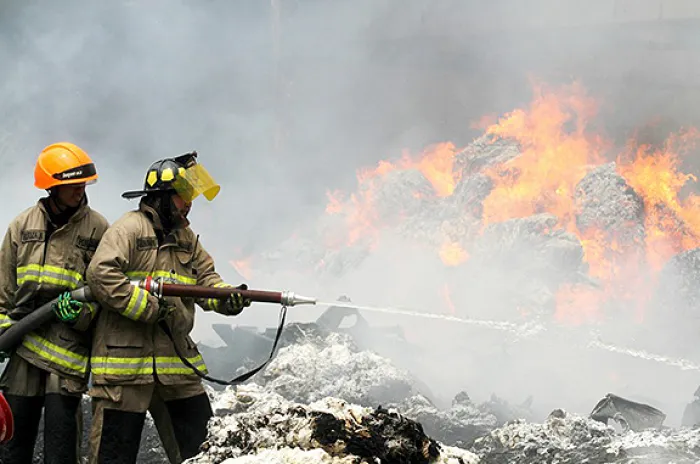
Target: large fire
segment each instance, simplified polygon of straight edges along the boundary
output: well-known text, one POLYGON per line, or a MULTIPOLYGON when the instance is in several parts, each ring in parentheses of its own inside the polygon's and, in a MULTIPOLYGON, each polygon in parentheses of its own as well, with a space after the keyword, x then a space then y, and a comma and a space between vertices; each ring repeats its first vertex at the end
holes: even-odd
MULTIPOLYGON (((671 135, 664 146, 656 149, 632 142, 615 152, 613 145, 597 134, 590 133, 590 121, 596 115, 597 105, 579 86, 573 86, 558 92, 539 88, 529 108, 515 110, 487 127, 485 133, 495 138, 515 140, 522 154, 506 162, 489 168, 486 172, 493 182, 493 188, 483 202, 482 221, 484 226, 509 219, 529 216, 536 213, 550 213, 558 217, 558 227, 575 234, 581 242, 590 275, 600 280, 602 287, 597 293, 565 284, 557 296, 557 320, 578 323, 596 319, 603 301, 609 293, 638 302, 643 295, 621 295, 619 277, 628 267, 643 267, 650 270, 651 276, 640 275, 639 279, 652 278, 670 257, 681 251, 700 246, 700 196, 680 197, 681 188, 695 177, 679 171, 680 155, 691 146, 697 134, 693 131, 671 135), (581 232, 577 227, 574 194, 577 184, 592 169, 608 161, 616 161, 617 171, 644 201, 644 242, 635 248, 619 242, 618 237, 602 230, 590 229, 581 232), (619 153, 612 160, 609 153, 619 153)), ((382 161, 374 168, 358 172, 358 191, 345 198, 338 192, 329 193, 328 214, 343 215, 346 222, 346 236, 327 245, 335 247, 351 245, 361 239, 372 239, 382 227, 387 226, 385 216, 376 210, 376 196, 381 185, 392 173, 419 171, 433 188, 428 194, 436 198, 447 198, 454 194, 462 172, 454 166, 455 157, 461 150, 451 143, 443 143, 430 147, 418 155, 404 154, 399 161, 382 161)), ((447 266, 459 266, 468 261, 470 255, 453 236, 438 244, 436 252, 447 266)), ((426 191, 418 189, 409 193, 417 201, 426 196, 426 191)))
POLYGON ((580 92, 562 95, 537 91, 538 96, 528 111, 516 110, 502 118, 495 124, 487 128, 486 133, 516 140, 521 147, 522 155, 507 163, 491 170, 490 175, 495 182, 496 186, 484 203, 484 218, 487 223, 526 216, 539 212, 548 212, 557 216, 562 226, 573 230, 573 188, 583 177, 590 166, 601 163, 602 141, 586 134, 587 121, 594 114, 595 104, 593 100, 580 96, 580 92))
MULTIPOLYGON (((515 110, 488 124, 480 123, 491 143, 506 139, 517 144, 519 155, 490 166, 482 171, 493 182, 490 191, 477 208, 481 231, 488 225, 545 212, 557 216, 557 227, 575 235, 581 244, 589 275, 599 283, 599 288, 574 284, 561 284, 556 297, 556 320, 576 324, 600 320, 607 301, 613 297, 632 310, 637 319, 644 318, 644 305, 651 295, 656 276, 670 258, 682 251, 700 247, 700 195, 681 195, 682 188, 697 178, 680 170, 682 156, 694 146, 699 134, 693 129, 670 135, 661 147, 653 147, 630 140, 625 147, 618 147, 590 129, 597 110, 596 101, 585 94, 580 85, 557 90, 535 88, 535 97, 528 108, 515 110), (643 202, 643 234, 630 240, 603 228, 589 227, 582 231, 577 223, 576 187, 590 171, 609 161, 615 161, 616 171, 643 202)), ((341 231, 335 228, 326 233, 324 246, 332 251, 359 244, 372 247, 383 228, 398 225, 408 216, 421 210, 425 201, 449 201, 456 191, 464 171, 455 161, 463 150, 448 142, 434 145, 417 154, 404 153, 398 161, 382 160, 374 167, 357 172, 358 189, 349 195, 339 191, 328 192, 327 214, 342 221, 341 231), (396 181, 398 175, 398 188, 385 189, 386 184, 396 181)), ((470 262, 469 244, 462 232, 453 232, 434 243, 436 256, 447 266, 457 268, 470 262)), ((247 279, 251 271, 250 260, 230 262, 247 279)), ((456 311, 448 288, 438 289, 452 314, 456 311)), ((315 265, 317 270, 327 264, 322 260, 315 265)), ((461 211, 474 216, 474 211, 461 211)), ((523 315, 528 308, 520 308, 523 315)))

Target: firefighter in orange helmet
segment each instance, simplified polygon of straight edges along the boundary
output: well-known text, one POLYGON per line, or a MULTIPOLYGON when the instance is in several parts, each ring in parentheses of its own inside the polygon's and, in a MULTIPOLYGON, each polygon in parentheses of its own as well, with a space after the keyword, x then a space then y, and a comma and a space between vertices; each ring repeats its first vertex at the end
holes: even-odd
POLYGON ((31 464, 40 416, 44 409, 44 463, 78 463, 81 434, 81 397, 87 389, 89 371, 90 329, 98 306, 73 300, 68 292, 84 285, 86 269, 108 224, 105 217, 88 207, 85 186, 98 180, 95 166, 85 151, 71 143, 57 143, 45 147, 37 159, 34 176, 36 188, 48 191, 48 195, 18 215, 9 225, 0 248, 0 331, 4 331, 14 323, 44 304, 59 297, 53 305, 55 320, 26 335, 19 346, 11 353, 2 353, 9 360, 0 379, 0 386, 13 412, 15 423, 14 437, 0 447, 0 462, 7 464, 31 464))

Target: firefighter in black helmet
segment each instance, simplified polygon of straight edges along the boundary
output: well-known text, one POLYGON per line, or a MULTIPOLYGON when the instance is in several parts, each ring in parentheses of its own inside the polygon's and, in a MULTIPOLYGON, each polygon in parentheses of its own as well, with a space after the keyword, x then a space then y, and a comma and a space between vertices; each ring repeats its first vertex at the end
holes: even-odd
POLYGON ((173 283, 229 287, 215 270, 214 262, 189 226, 187 217, 193 200, 201 194, 211 201, 221 189, 196 159, 196 152, 177 157, 158 161, 149 168, 143 190, 123 193, 125 199, 142 197, 138 210, 126 213, 107 230, 87 272, 87 282, 103 308, 97 319, 93 340, 91 366, 93 385, 90 391, 94 404, 90 462, 109 463, 135 463, 145 416, 150 403, 155 398, 163 401, 171 419, 175 437, 182 459, 193 457, 206 437, 206 425, 212 414, 210 403, 201 381, 192 368, 207 373, 205 363, 190 335, 195 319, 195 302, 204 309, 227 315, 237 315, 249 304, 238 292, 227 300, 166 297, 160 301, 130 281, 147 277, 164 278, 173 283))

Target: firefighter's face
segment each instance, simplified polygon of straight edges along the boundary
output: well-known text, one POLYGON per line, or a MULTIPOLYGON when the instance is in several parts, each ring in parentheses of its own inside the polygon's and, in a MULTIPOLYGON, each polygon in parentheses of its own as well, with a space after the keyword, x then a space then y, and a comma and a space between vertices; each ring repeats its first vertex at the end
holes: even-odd
POLYGON ((174 205, 178 212, 183 218, 187 218, 191 208, 192 202, 186 202, 181 196, 177 194, 173 194, 172 199, 174 205))
POLYGON ((74 208, 80 205, 85 195, 85 191, 86 183, 79 183, 81 184, 61 185, 56 187, 56 195, 60 203, 72 208, 74 208))

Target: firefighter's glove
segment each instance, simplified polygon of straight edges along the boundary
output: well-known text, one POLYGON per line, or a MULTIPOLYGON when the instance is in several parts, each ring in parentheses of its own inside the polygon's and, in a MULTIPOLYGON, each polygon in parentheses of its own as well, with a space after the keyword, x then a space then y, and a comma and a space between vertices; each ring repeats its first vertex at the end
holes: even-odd
POLYGON ((82 311, 83 303, 72 298, 70 292, 64 292, 59 297, 57 302, 52 305, 52 310, 62 322, 72 323, 76 320, 82 311))
MULTIPOLYGON (((223 302, 223 314, 234 316, 240 314, 244 308, 251 305, 251 301, 248 299, 244 299, 241 293, 235 292, 223 302)), ((248 288, 246 284, 242 284, 235 289, 246 290, 248 288)))
POLYGON ((176 306, 165 299, 159 299, 158 318, 158 322, 166 319, 176 310, 176 306))

